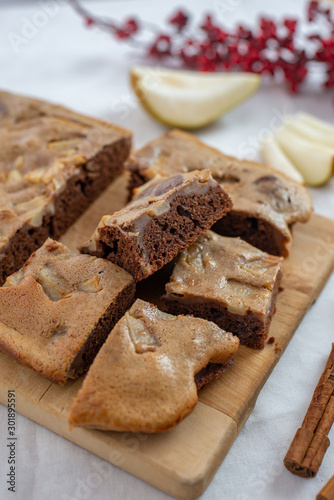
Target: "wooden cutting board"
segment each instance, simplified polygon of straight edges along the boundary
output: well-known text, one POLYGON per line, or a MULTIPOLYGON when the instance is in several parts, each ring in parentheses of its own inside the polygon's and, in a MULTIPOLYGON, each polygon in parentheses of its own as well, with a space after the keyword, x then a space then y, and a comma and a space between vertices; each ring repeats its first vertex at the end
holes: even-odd
MULTIPOLYGON (((108 432, 80 429, 68 430, 67 418, 72 401, 82 384, 82 380, 68 383, 62 387, 50 382, 16 363, 5 354, 0 352, 0 401, 6 405, 8 390, 16 390, 17 411, 51 430, 175 497, 183 499, 197 498, 206 488, 226 455, 251 412, 261 389, 283 352, 309 307, 314 303, 333 269, 334 263, 334 221, 314 214, 309 223, 295 226, 292 255, 283 263, 283 290, 278 297, 277 311, 273 320, 269 336, 274 336, 275 342, 267 345, 263 351, 256 351, 243 347, 239 349, 234 364, 221 378, 202 389, 199 394, 199 402, 194 411, 171 432, 154 435, 108 432)), ((101 216, 119 209, 125 201, 125 178, 120 178, 110 187, 60 240, 74 250, 90 236, 101 216)))

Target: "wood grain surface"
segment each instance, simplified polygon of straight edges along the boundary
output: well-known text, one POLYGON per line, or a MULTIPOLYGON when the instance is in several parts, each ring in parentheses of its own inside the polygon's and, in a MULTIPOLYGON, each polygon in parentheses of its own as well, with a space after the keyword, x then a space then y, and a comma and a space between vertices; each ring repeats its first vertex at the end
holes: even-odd
MULTIPOLYGON (((251 412, 261 389, 283 352, 307 310, 317 298, 334 267, 334 221, 314 214, 309 223, 295 226, 292 254, 283 264, 283 290, 279 293, 276 313, 271 326, 270 335, 275 338, 275 343, 267 344, 263 351, 255 351, 244 347, 240 348, 232 367, 217 380, 202 389, 199 394, 199 402, 194 411, 171 432, 154 435, 108 432, 80 429, 68 430, 67 419, 72 401, 82 384, 82 380, 68 383, 62 387, 50 382, 16 363, 4 353, 0 352, 0 402, 6 404, 8 390, 16 390, 17 411, 51 430, 175 497, 183 499, 197 498, 206 488, 226 455, 251 412)), ((60 240, 72 249, 76 249, 90 236, 102 215, 112 213, 124 204, 126 197, 126 178, 122 177, 110 186, 106 191, 60 240)), ((144 287, 140 287, 139 295, 146 299, 144 287)), ((159 303, 157 289, 155 302, 159 303)))

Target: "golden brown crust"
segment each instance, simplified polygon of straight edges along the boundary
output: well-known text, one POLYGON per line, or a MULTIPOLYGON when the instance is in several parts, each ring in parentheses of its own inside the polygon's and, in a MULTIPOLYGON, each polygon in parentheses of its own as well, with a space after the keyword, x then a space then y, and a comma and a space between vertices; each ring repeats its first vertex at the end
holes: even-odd
POLYGON ((19 363, 28 366, 47 378, 63 384, 68 377, 75 378, 87 368, 86 361, 91 358, 90 352, 85 354, 84 349, 87 342, 97 351, 115 323, 132 302, 134 294, 134 285, 132 277, 125 271, 107 261, 70 252, 64 245, 48 239, 43 246, 33 254, 21 270, 7 278, 4 286, 0 288, 0 347, 14 357, 19 363), (113 318, 110 306, 119 312, 113 318), (81 358, 76 357, 80 351, 81 358))
POLYGON ((191 412, 198 400, 195 377, 208 363, 228 364, 236 352, 239 344, 238 339, 231 334, 225 332, 212 323, 200 319, 183 316, 172 316, 161 312, 155 306, 138 299, 119 322, 111 333, 95 360, 72 407, 69 419, 71 426, 80 426, 108 430, 146 432, 157 432, 170 430, 191 412))
POLYGON ((217 323, 220 327, 230 331, 239 336, 241 342, 251 347, 262 348, 270 325, 271 317, 275 310, 276 295, 280 276, 280 266, 282 258, 267 254, 238 238, 223 237, 209 230, 179 255, 169 282, 166 286, 165 303, 168 311, 175 314, 191 314, 217 323))
POLYGON ((254 247, 239 238, 222 237, 209 230, 179 255, 170 281, 166 286, 166 299, 172 299, 173 295, 180 301, 186 301, 199 302, 208 300, 224 305, 233 313, 245 315, 251 310, 262 318, 266 316, 271 296, 280 268, 281 258, 269 255, 254 247))
POLYGON ((29 223, 33 226, 39 226, 45 213, 54 213, 54 197, 64 189, 69 178, 77 173, 79 166, 86 163, 106 146, 124 137, 130 138, 132 134, 113 125, 80 115, 61 107, 37 100, 0 92, 0 99, 3 111, 0 128, 0 212, 2 220, 0 240, 0 249, 23 223, 29 223), (6 105, 8 114, 3 114, 6 105))
POLYGON ((99 128, 102 126, 108 128, 112 132, 117 135, 125 136, 131 138, 131 132, 128 130, 110 123, 81 114, 59 105, 47 101, 3 91, 0 91, 0 126, 7 126, 13 124, 17 124, 32 119, 50 115, 80 123, 84 123, 90 126, 95 126, 99 128))
MULTIPOLYGON (((58 238, 69 226, 98 195, 112 179, 121 173, 122 165, 128 154, 131 142, 131 133, 110 124, 84 116, 53 104, 0 91, 0 260, 2 269, 9 254, 14 254, 20 243, 20 230, 24 239, 26 231, 36 239, 41 227, 47 226, 44 233, 58 238), (99 181, 98 176, 103 177, 103 183, 99 181)), ((11 273, 18 268, 14 264, 7 267, 11 273)), ((0 272, 0 283, 4 273, 0 272)))

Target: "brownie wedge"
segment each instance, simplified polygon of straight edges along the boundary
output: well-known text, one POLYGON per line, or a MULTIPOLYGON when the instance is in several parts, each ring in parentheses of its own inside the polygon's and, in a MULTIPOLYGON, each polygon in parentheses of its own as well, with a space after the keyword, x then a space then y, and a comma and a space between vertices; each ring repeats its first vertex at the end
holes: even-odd
POLYGON ((208 372, 218 366, 221 372, 230 365, 238 348, 239 340, 231 334, 222 330, 216 325, 201 319, 183 316, 173 316, 159 311, 157 307, 138 298, 131 308, 116 325, 94 361, 72 406, 69 417, 69 422, 72 427, 78 426, 106 430, 144 432, 153 433, 170 430, 193 410, 198 401, 196 377, 202 385, 209 380, 204 373, 206 367, 208 372))
POLYGON ((169 282, 166 286, 165 303, 167 311, 173 314, 190 314, 216 323, 219 327, 231 332, 239 337, 241 343, 249 347, 259 349, 263 348, 267 337, 272 317, 276 309, 276 299, 279 287, 281 274, 280 267, 282 258, 267 254, 238 238, 223 237, 209 230, 193 244, 181 253, 176 263, 169 282))
POLYGON ((282 174, 262 164, 234 158, 206 145, 191 134, 177 130, 172 130, 155 139, 139 150, 132 153, 127 163, 127 167, 131 174, 129 189, 132 197, 133 189, 159 175, 169 176, 174 175, 178 172, 187 172, 195 170, 209 169, 213 177, 230 196, 233 204, 232 210, 214 226, 214 230, 220 234, 227 236, 237 236, 266 252, 274 255, 287 257, 290 251, 292 238, 291 227, 296 222, 306 222, 310 217, 312 210, 312 204, 310 196, 304 187, 282 174))
POLYGON ((58 239, 99 195, 123 170, 123 165, 128 156, 131 145, 131 133, 113 125, 73 112, 62 107, 41 101, 0 91, 0 285, 4 282, 5 278, 21 267, 32 252, 42 245, 48 236, 58 239))
POLYGON ((107 215, 102 218, 90 241, 81 250, 82 252, 108 259, 127 270, 138 281, 148 277, 174 258, 180 251, 188 246, 230 210, 232 205, 229 197, 217 182, 213 180, 209 171, 205 170, 201 172, 192 172, 184 174, 178 174, 169 178, 158 178, 137 189, 133 201, 117 212, 112 215, 107 215))
POLYGON ((108 335, 115 324, 134 301, 135 285, 133 279, 127 272, 115 265, 102 259, 70 252, 65 246, 49 238, 40 249, 35 252, 18 272, 8 277, 4 285, 0 289, 0 348, 8 353, 19 363, 32 369, 41 375, 63 385, 69 377, 74 379, 87 370, 108 335))

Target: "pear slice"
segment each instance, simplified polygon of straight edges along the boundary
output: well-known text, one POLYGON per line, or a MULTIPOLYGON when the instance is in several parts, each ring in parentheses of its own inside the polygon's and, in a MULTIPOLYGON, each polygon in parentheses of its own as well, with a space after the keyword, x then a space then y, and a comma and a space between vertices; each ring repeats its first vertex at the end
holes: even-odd
POLYGON ((301 184, 305 184, 305 181, 302 175, 296 168, 293 164, 285 154, 273 134, 261 143, 260 148, 260 152, 265 164, 273 168, 278 171, 283 173, 288 176, 292 179, 301 184))
POLYGON ((286 124, 276 132, 276 139, 286 155, 304 177, 306 184, 313 186, 318 186, 326 183, 332 174, 334 155, 334 148, 311 141, 298 133, 292 125, 286 124))
POLYGON ((261 76, 250 73, 201 73, 192 71, 167 69, 139 66, 135 66, 130 69, 132 87, 144 108, 152 115, 160 121, 170 126, 187 129, 195 129, 216 121, 222 115, 242 102, 254 93, 260 85, 261 76))
POLYGON ((318 119, 312 116, 305 113, 298 113, 296 116, 287 122, 289 124, 295 129, 295 131, 302 135, 306 138, 312 141, 334 148, 334 126, 324 121, 318 119))

